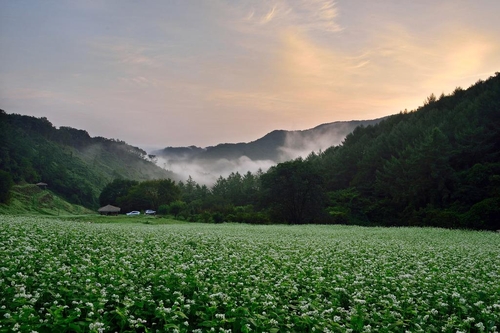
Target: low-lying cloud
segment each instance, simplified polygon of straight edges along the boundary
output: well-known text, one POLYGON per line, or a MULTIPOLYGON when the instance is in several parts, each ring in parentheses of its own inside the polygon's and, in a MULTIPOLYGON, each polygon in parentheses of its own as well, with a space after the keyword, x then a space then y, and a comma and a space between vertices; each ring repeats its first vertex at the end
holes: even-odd
POLYGON ((233 172, 243 174, 248 172, 255 173, 260 170, 264 173, 271 167, 279 163, 295 159, 300 157, 305 158, 313 152, 318 153, 334 146, 341 144, 345 137, 357 126, 361 124, 365 126, 378 123, 381 119, 366 121, 339 122, 324 124, 310 130, 298 131, 275 131, 258 140, 245 144, 216 146, 203 149, 197 147, 175 148, 171 147, 162 151, 157 151, 157 164, 162 167, 175 173, 180 180, 186 180, 190 176, 198 183, 209 186, 213 185, 220 176, 225 178, 233 172))
POLYGON ((198 183, 202 185, 212 186, 220 176, 225 178, 232 173, 237 173, 244 174, 248 172, 255 173, 261 170, 265 173, 271 166, 276 165, 276 162, 271 160, 252 160, 246 156, 242 156, 236 159, 224 159, 210 160, 182 158, 169 159, 164 157, 158 157, 157 164, 162 167, 175 173, 182 181, 187 180, 189 176, 198 183))

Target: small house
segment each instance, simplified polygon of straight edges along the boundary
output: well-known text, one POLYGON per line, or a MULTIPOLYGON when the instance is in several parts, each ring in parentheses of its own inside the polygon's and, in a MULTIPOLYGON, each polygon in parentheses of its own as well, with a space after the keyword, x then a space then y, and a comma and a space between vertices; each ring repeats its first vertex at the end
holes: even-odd
POLYGON ((116 215, 120 212, 121 208, 110 205, 106 205, 106 206, 99 208, 98 211, 101 215, 116 215))

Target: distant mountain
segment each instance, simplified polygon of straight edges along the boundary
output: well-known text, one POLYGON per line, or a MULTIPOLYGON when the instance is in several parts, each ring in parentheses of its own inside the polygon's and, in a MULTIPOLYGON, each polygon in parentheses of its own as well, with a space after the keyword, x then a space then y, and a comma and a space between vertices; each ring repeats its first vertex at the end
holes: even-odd
POLYGON ((155 151, 152 153, 167 160, 169 165, 199 160, 207 162, 211 160, 237 160, 244 157, 254 161, 269 161, 277 163, 292 159, 301 156, 305 157, 310 153, 314 151, 324 150, 335 145, 339 145, 346 136, 359 126, 364 126, 375 125, 384 118, 379 119, 358 121, 342 121, 323 124, 311 129, 295 131, 277 130, 271 132, 261 138, 251 142, 245 143, 223 143, 215 146, 211 146, 204 148, 194 146, 184 147, 167 147, 161 150, 155 151))
POLYGON ((0 109, 0 170, 8 173, 16 184, 34 184, 40 182, 47 183, 50 190, 74 204, 80 204, 94 209, 98 203, 97 199, 101 191, 107 183, 116 178, 121 178, 141 181, 151 179, 174 178, 174 174, 159 167, 154 163, 144 150, 130 145, 122 141, 100 137, 90 137, 86 131, 67 127, 55 128, 47 118, 39 118, 14 114, 8 114, 0 109))

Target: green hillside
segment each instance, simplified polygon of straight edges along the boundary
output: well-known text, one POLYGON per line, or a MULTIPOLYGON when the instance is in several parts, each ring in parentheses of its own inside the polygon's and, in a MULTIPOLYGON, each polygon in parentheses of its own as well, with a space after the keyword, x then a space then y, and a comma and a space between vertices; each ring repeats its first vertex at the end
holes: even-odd
POLYGON ((329 148, 314 164, 320 168, 324 182, 323 188, 329 197, 329 211, 344 217, 346 221, 362 221, 386 225, 407 225, 500 229, 500 72, 485 81, 479 81, 466 90, 458 88, 449 96, 429 96, 422 107, 412 112, 404 112, 390 117, 376 125, 357 129, 345 139, 341 146, 329 148))
POLYGON ((91 214, 96 212, 82 206, 69 203, 49 190, 44 190, 35 185, 28 184, 26 185, 14 185, 11 191, 11 198, 8 204, 0 204, 0 214, 31 214, 56 215, 72 215, 91 214))
POLYGON ((121 178, 125 179, 142 180, 172 178, 173 174, 155 165, 142 149, 129 145, 122 141, 97 137, 92 138, 86 131, 67 127, 56 128, 45 118, 38 118, 13 114, 7 114, 0 109, 0 140, 2 144, 0 148, 0 170, 7 172, 16 184, 46 182, 50 190, 72 203, 95 209, 98 204, 97 198, 105 185, 114 179, 121 178))

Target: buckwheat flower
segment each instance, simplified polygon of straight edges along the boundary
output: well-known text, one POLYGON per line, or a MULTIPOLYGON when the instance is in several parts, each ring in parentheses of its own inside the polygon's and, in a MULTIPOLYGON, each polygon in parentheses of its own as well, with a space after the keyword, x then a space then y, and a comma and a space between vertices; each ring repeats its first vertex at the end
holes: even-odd
POLYGON ((4 316, 7 320, 8 319, 12 317, 11 316, 9 313, 5 313, 4 316))
POLYGON ((476 322, 475 327, 477 327, 481 332, 484 331, 485 327, 483 323, 481 322, 477 323, 476 322))

